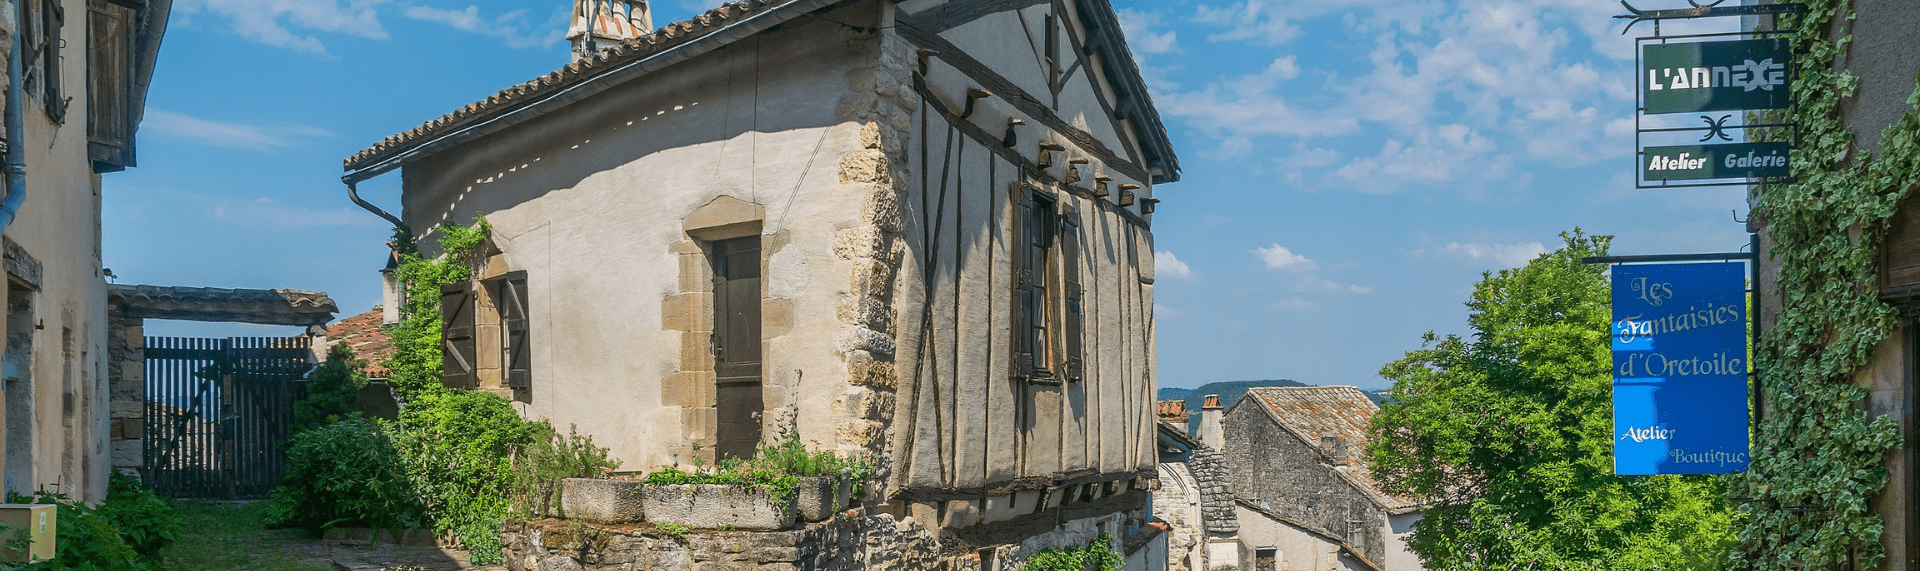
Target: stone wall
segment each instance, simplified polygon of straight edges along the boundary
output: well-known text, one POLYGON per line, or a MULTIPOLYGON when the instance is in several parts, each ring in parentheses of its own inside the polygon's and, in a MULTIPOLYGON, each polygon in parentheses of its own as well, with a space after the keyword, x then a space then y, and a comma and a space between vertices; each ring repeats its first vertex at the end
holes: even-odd
POLYGON ((1323 462, 1319 451, 1279 426, 1261 406, 1236 406, 1225 418, 1226 460, 1233 492, 1238 498, 1276 516, 1340 540, 1361 550, 1370 561, 1383 561, 1386 548, 1381 526, 1388 515, 1344 478, 1323 462))
POLYGON ((910 519, 898 520, 887 514, 865 515, 849 512, 799 530, 758 532, 693 530, 677 535, 646 525, 594 525, 552 519, 534 520, 507 528, 502 538, 506 548, 506 561, 509 571, 687 570, 722 570, 929 569, 936 568, 940 551, 933 535, 910 519))
POLYGON ((108 386, 110 398, 110 414, 109 425, 111 466, 117 471, 135 475, 143 465, 144 380, 143 335, 143 319, 115 315, 110 317, 107 346, 108 352, 108 386))

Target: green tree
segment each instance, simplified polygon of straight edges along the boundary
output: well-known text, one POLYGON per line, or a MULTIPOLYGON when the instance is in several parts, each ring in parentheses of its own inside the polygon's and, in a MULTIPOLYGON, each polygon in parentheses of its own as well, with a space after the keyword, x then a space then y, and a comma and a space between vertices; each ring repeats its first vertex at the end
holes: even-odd
POLYGON ((338 343, 329 348, 326 362, 312 372, 308 377, 307 395, 295 403, 293 432, 297 433, 333 423, 342 419, 353 410, 358 391, 369 382, 362 370, 366 365, 365 361, 358 358, 353 349, 346 343, 338 343))
POLYGON ((1733 544, 1733 511, 1722 498, 1720 480, 1709 476, 1614 476, 1612 470, 1610 319, 1610 291, 1603 266, 1581 263, 1580 258, 1605 254, 1612 236, 1586 234, 1577 228, 1561 235, 1565 245, 1519 268, 1484 274, 1467 303, 1472 337, 1425 335, 1423 347, 1384 367, 1381 374, 1394 382, 1391 401, 1373 418, 1368 456, 1373 474, 1390 491, 1417 498, 1428 505, 1409 545, 1432 569, 1717 569, 1733 544))

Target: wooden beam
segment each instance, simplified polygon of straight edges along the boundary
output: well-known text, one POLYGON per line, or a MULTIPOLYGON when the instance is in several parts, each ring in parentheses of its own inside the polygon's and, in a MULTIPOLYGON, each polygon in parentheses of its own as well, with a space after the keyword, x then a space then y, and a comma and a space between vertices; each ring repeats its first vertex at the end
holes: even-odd
POLYGON ((991 14, 1022 9, 1036 5, 1048 3, 1052 0, 1002 0, 966 1, 954 0, 910 15, 931 33, 940 33, 960 26, 991 14))
POLYGON ((1136 180, 1152 181, 1151 175, 1139 165, 1119 155, 1088 133, 1069 124, 1035 98, 937 34, 926 31, 916 19, 901 14, 896 20, 900 25, 896 28, 904 38, 922 47, 940 52, 939 58, 989 91, 1006 100, 1022 113, 1048 128, 1061 134, 1109 167, 1136 180))

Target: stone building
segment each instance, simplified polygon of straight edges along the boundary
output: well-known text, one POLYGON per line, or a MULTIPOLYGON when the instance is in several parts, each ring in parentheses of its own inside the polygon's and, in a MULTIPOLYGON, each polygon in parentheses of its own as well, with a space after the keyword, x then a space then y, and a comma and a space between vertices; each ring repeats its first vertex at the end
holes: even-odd
MULTIPOLYGON (((1378 407, 1359 389, 1349 386, 1252 388, 1226 412, 1219 426, 1225 441, 1223 452, 1236 505, 1242 569, 1258 571, 1421 570, 1419 559, 1404 544, 1420 514, 1418 504, 1383 492, 1370 476, 1363 459, 1367 423, 1378 407)), ((1209 420, 1203 416, 1203 432, 1209 420)))
MULTIPOLYGON (((1169 524, 1168 571, 1206 571, 1238 569, 1240 561, 1239 526, 1228 466, 1220 450, 1224 443, 1218 430, 1205 430, 1198 440, 1186 434, 1189 417, 1184 400, 1160 400, 1156 410, 1160 420, 1161 454, 1159 468, 1161 484, 1153 499, 1154 515, 1169 524)), ((1219 427, 1222 412, 1219 395, 1205 395, 1202 411, 1202 426, 1219 427)))
POLYGON ((881 467, 867 509, 940 537, 941 559, 960 568, 1012 566, 1040 548, 1084 542, 1101 529, 1123 541, 1136 568, 1165 553, 1146 505, 1155 471, 1152 221, 1155 185, 1179 179, 1177 159, 1107 1, 753 0, 732 3, 651 32, 645 2, 593 0, 576 7, 575 63, 376 144, 344 161, 349 185, 402 169, 401 215, 352 199, 412 233, 429 255, 440 224, 486 216, 494 230, 476 281, 444 291, 450 348, 447 384, 506 395, 524 415, 579 427, 633 470, 751 452, 753 444, 791 426, 809 446, 874 457, 881 467))
POLYGON ((89 502, 104 498, 111 461, 111 438, 139 428, 139 405, 110 406, 107 368, 109 364, 108 290, 101 263, 101 175, 135 166, 136 134, 171 1, 113 2, 106 0, 18 0, 0 3, 0 44, 14 61, 6 80, 6 184, 0 206, 0 235, 7 286, 0 369, 4 406, 0 406, 6 451, 0 457, 5 492, 59 491, 89 502))

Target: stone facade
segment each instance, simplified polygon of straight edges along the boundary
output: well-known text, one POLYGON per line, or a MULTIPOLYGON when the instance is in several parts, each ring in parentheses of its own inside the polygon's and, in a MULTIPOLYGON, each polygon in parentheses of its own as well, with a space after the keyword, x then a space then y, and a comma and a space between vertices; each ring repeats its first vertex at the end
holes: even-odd
POLYGON ((1377 407, 1354 387, 1255 387, 1225 413, 1221 428, 1226 441, 1224 456, 1240 527, 1243 569, 1265 549, 1273 549, 1284 570, 1312 571, 1329 557, 1355 569, 1383 569, 1387 560, 1405 561, 1404 532, 1393 533, 1389 517, 1417 513, 1417 506, 1406 500, 1382 493, 1373 483, 1359 454, 1365 449, 1365 424, 1377 407))
POLYGON ((487 216, 493 249, 473 284, 475 341, 477 379, 449 378, 511 397, 521 415, 578 427, 636 472, 704 459, 746 442, 796 438, 809 447, 872 459, 876 467, 863 510, 933 527, 948 560, 999 561, 1030 545, 1056 546, 1063 529, 1099 527, 1136 542, 1133 560, 1164 558, 1164 536, 1150 520, 1145 498, 1154 485, 1152 185, 1178 180, 1178 166, 1107 4, 750 0, 734 2, 578 59, 567 67, 394 137, 347 160, 349 182, 403 167, 402 223, 431 255, 437 225, 487 216), (486 283, 508 273, 523 276, 529 326, 511 349, 489 327, 486 283), (1080 63, 1043 71, 1022 21, 1057 21, 1051 42, 1080 63), (495 356, 521 350, 530 358, 528 381, 507 391, 486 374, 495 356), (1032 228, 1048 253, 1020 263, 1019 228, 1032 228))

